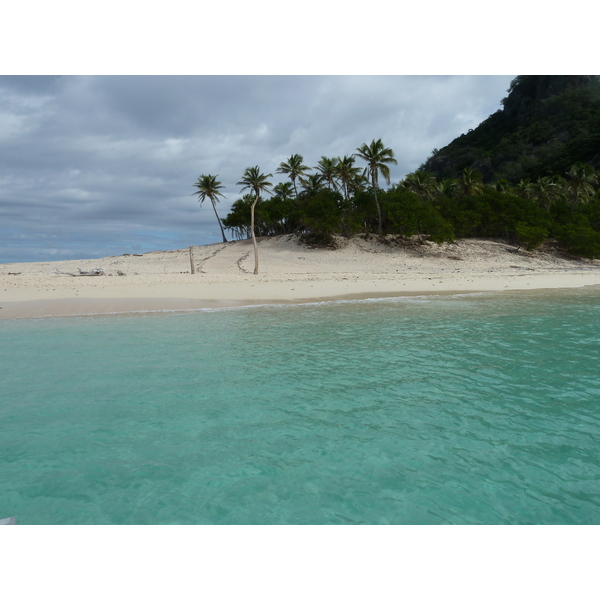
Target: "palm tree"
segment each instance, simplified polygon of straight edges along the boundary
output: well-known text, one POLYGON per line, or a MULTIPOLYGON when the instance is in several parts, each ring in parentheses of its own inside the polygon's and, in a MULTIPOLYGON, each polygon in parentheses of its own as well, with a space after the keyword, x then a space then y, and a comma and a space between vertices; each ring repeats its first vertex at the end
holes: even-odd
POLYGON ((436 187, 436 194, 449 197, 452 197, 456 188, 456 181, 450 178, 445 178, 438 183, 436 187))
POLYGON ((282 183, 278 183, 273 189, 273 194, 278 197, 284 200, 292 199, 293 193, 292 184, 288 182, 284 182, 282 183))
POLYGON ((287 163, 282 162, 276 172, 277 173, 286 174, 291 179, 297 196, 296 179, 301 178, 304 173, 313 169, 303 164, 303 157, 298 154, 294 154, 289 158, 287 163))
POLYGON ((354 166, 355 159, 354 156, 348 156, 346 155, 342 158, 337 157, 335 165, 335 175, 340 181, 345 200, 347 201, 350 189, 355 178, 360 172, 360 168, 354 166))
POLYGON ((218 196, 225 197, 219 190, 224 188, 220 181, 215 180, 219 176, 205 175, 201 175, 193 186, 199 189, 191 195, 199 195, 199 201, 201 205, 207 197, 211 200, 216 217, 220 227, 223 239, 223 242, 227 242, 222 224, 216 209, 216 202, 219 202, 218 196))
POLYGON ((367 166, 364 173, 371 178, 375 202, 377 207, 378 215, 378 234, 380 235, 382 231, 382 221, 380 205, 377 198, 378 176, 380 172, 389 186, 390 180, 390 173, 388 164, 397 164, 393 151, 389 148, 385 148, 381 139, 377 140, 373 140, 368 146, 366 143, 357 149, 355 155, 361 158, 367 162, 367 166))
POLYGON ((528 179, 521 179, 515 187, 516 192, 523 198, 532 198, 534 191, 534 184, 528 179))
POLYGON ((267 175, 260 173, 260 168, 257 166, 246 169, 241 181, 236 184, 243 186, 241 190, 250 189, 254 194, 254 200, 251 206, 251 234, 254 248, 255 258, 255 265, 254 274, 258 275, 258 253, 256 239, 254 229, 254 215, 256 205, 260 198, 260 192, 269 190, 267 188, 273 185, 266 180, 273 175, 271 174, 267 175))
POLYGON ((592 167, 586 164, 579 163, 572 166, 566 175, 568 179, 566 189, 569 195, 573 210, 579 202, 585 203, 593 196, 595 192, 593 184, 598 182, 598 178, 592 167))
POLYGON ((436 178, 429 173, 424 171, 417 171, 407 175, 403 183, 403 187, 408 191, 412 192, 418 195, 421 201, 432 198, 437 189, 437 185, 436 178))
POLYGON ((487 186, 498 192, 505 193, 510 193, 510 186, 509 182, 505 179, 499 179, 491 183, 487 186))
POLYGON ((462 173, 460 179, 457 180, 456 187, 460 196, 471 196, 483 194, 483 185, 481 173, 473 169, 465 168, 462 173))
POLYGON ((312 174, 306 178, 302 178, 301 182, 305 192, 309 194, 313 194, 319 192, 323 187, 323 177, 318 174, 312 174))
POLYGON ((336 189, 335 181, 336 173, 336 169, 338 158, 330 158, 322 156, 316 167, 321 174, 322 178, 327 182, 329 189, 336 189))
POLYGON ((531 196, 549 212, 551 207, 560 194, 560 186, 550 177, 540 177, 535 184, 532 184, 531 196))
MULTIPOLYGON (((367 189, 369 182, 367 178, 360 172, 355 174, 349 182, 348 187, 349 192, 352 192, 355 196, 359 191, 363 191, 367 189)), ((361 170, 358 168, 359 172, 361 170)))

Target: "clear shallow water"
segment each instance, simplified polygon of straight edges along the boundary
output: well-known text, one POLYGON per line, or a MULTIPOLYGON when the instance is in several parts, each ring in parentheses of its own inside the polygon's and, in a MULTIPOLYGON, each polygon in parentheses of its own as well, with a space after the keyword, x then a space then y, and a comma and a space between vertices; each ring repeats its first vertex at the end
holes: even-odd
POLYGON ((16 516, 21 524, 459 524, 600 523, 600 290, 581 290, 399 299, 170 314, 0 321, 0 517, 16 516))

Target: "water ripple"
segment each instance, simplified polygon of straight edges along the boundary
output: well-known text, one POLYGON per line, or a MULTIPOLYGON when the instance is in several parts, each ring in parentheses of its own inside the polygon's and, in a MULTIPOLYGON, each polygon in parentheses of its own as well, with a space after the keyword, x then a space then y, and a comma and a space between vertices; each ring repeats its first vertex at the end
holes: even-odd
POLYGON ((564 523, 600 524, 599 394, 600 302, 595 289, 561 293, 498 294, 272 307, 180 314, 0 322, 0 377, 4 384, 0 407, 0 514, 16 515, 21 523, 309 523, 321 524, 564 523))

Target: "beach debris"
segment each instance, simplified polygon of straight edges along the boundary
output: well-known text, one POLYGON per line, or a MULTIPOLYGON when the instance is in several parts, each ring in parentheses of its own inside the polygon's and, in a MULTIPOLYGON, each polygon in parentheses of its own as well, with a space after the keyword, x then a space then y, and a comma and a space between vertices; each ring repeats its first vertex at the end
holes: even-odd
POLYGON ((237 260, 237 265, 240 271, 244 273, 248 273, 250 272, 243 268, 241 263, 250 255, 250 251, 248 251, 237 260))
POLYGON ((63 274, 75 277, 82 276, 104 276, 105 274, 104 270, 100 268, 96 268, 88 271, 84 271, 78 268, 79 273, 73 273, 62 271, 56 269, 57 274, 63 274))
POLYGON ((22 274, 22 272, 9 272, 8 275, 18 275, 22 274))
POLYGON ((120 276, 126 276, 126 273, 122 272, 121 270, 117 270, 117 275, 120 276))

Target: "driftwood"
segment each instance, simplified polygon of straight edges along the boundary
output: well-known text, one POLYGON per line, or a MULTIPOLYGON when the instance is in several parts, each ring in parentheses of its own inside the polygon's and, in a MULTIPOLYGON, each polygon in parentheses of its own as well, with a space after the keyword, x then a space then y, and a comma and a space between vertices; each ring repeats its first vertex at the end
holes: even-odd
POLYGON ((96 268, 98 269, 93 269, 89 271, 83 271, 80 269, 78 269, 79 273, 72 273, 61 271, 56 269, 57 274, 63 274, 75 277, 82 276, 102 276, 106 273, 100 268, 96 268))

